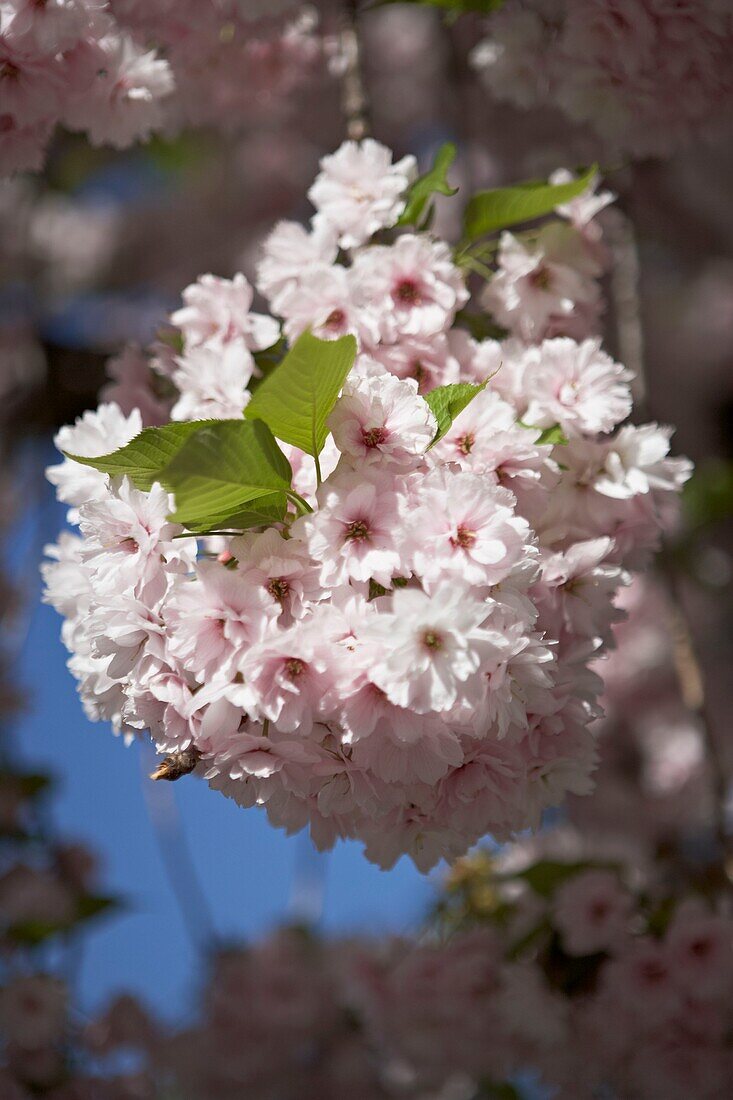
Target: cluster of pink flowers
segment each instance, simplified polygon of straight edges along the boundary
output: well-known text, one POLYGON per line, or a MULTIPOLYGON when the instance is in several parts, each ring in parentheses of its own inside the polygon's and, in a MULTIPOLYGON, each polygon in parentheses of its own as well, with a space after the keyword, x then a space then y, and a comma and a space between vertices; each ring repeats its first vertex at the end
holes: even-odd
MULTIPOLYGON (((331 434, 320 456, 321 484, 311 457, 286 444, 295 489, 313 510, 260 531, 198 541, 169 520, 170 495, 158 484, 148 493, 68 459, 48 471, 81 534, 63 534, 46 568, 47 598, 65 618, 63 636, 86 712, 130 736, 148 729, 160 753, 192 751, 209 783, 244 806, 263 805, 273 823, 293 832, 309 825, 317 846, 330 847, 338 837, 359 837, 369 858, 388 868, 405 852, 423 869, 460 854, 488 831, 501 838, 539 822, 544 808, 591 789, 597 749, 591 728, 603 682, 590 666, 610 644, 615 594, 648 559, 691 465, 668 456, 670 430, 653 425, 616 427, 631 413, 630 375, 590 337, 552 336, 525 324, 529 301, 506 340, 473 340, 457 315, 470 298, 466 278, 445 242, 412 230, 392 234, 416 170, 411 157, 394 164, 388 150, 368 140, 326 157, 310 195, 317 211, 310 229, 282 222, 266 241, 257 284, 290 341, 308 329, 320 337, 356 336, 357 360, 327 421, 331 434), (486 383, 439 437, 429 391, 456 382, 486 383)), ((152 373, 173 387, 172 419, 239 418, 281 328, 273 316, 252 311, 253 291, 242 275, 229 280, 205 276, 184 292, 184 307, 171 317, 178 334, 153 350, 152 373)), ((139 434, 143 417, 110 401, 58 434, 63 452, 95 457, 118 449, 139 434)), ((537 296, 532 281, 517 273, 516 294, 537 296)), ((134 392, 141 391, 141 359, 133 355, 134 392)))
MULTIPOLYGON (((702 899, 687 899, 661 917, 662 909, 650 909, 615 870, 537 863, 501 880, 502 906, 468 918, 450 935, 388 941, 323 941, 302 930, 286 930, 244 948, 232 948, 217 955, 193 1023, 177 1031, 158 1025, 134 999, 123 995, 89 1026, 82 1041, 87 1055, 95 1053, 102 1074, 120 1050, 134 1051, 141 1059, 136 1096, 154 1097, 172 1092, 185 1100, 236 1099, 246 1093, 268 1100, 297 1095, 339 1100, 347 1093, 363 1100, 422 1100, 490 1094, 530 1073, 561 1096, 581 1100, 607 1094, 642 1100, 721 1100, 731 1076, 733 1055, 726 1037, 733 1022, 733 923, 702 899), (523 878, 551 868, 557 884, 537 892, 523 878)), ((49 1027, 59 1018, 58 1007, 49 995, 44 1000, 49 1027)), ((512 1095, 527 1095, 519 1083, 512 1095)), ((446 899, 455 908, 455 892, 446 899)))
POLYGON ((311 13, 289 2, 264 6, 220 0, 205 4, 192 0, 96 0, 1 0, 0 5, 0 159, 3 174, 41 168, 49 140, 57 124, 85 133, 92 144, 124 148, 164 129, 169 132, 184 123, 211 124, 230 130, 241 124, 243 112, 261 100, 286 93, 303 81, 319 52, 311 13))
POLYGON ((733 105, 733 81, 728 60, 733 42, 733 14, 727 4, 712 0, 669 3, 665 0, 508 0, 489 20, 487 38, 475 49, 474 60, 494 96, 522 108, 556 106, 576 122, 589 123, 613 150, 627 151, 636 156, 667 155, 676 147, 698 136, 700 129, 722 121, 733 105))

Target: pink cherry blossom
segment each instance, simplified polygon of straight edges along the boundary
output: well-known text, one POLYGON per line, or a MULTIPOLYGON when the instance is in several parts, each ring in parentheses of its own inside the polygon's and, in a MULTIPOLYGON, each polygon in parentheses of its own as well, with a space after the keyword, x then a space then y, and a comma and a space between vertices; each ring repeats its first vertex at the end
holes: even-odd
POLYGON ((374 471, 359 473, 349 471, 338 474, 319 489, 319 506, 316 514, 299 519, 292 530, 306 541, 311 556, 321 563, 321 582, 330 586, 349 579, 365 582, 371 578, 389 586, 393 575, 399 574, 403 560, 398 546, 399 520, 399 491, 389 474, 374 471))
POLYGON ((254 291, 243 274, 236 274, 232 280, 223 279, 209 274, 200 276, 197 281, 182 292, 184 306, 172 314, 171 321, 182 330, 187 349, 204 345, 225 346, 233 342, 239 342, 250 351, 262 350, 274 344, 279 336, 279 326, 270 316, 251 312, 254 291))
POLYGON ((553 907, 553 919, 561 934, 564 950, 573 955, 589 955, 617 945, 627 931, 632 904, 631 896, 624 890, 613 871, 587 871, 572 877, 556 891, 553 907))
POLYGON ((527 424, 543 428, 559 424, 567 435, 590 434, 610 431, 630 413, 632 401, 628 383, 632 374, 601 350, 599 340, 586 340, 579 344, 572 340, 559 338, 545 341, 538 347, 527 368, 525 376, 530 401, 525 414, 527 424))
POLYGON ((514 497, 504 489, 488 487, 483 479, 470 472, 451 474, 442 469, 425 478, 421 486, 420 505, 412 514, 410 543, 414 568, 429 591, 450 575, 472 586, 490 586, 498 583, 507 577, 520 558, 528 553, 529 530, 526 521, 514 515, 514 497))
MULTIPOLYGON (((60 451, 87 457, 95 457, 110 453, 131 441, 142 430, 142 420, 138 410, 132 410, 128 417, 124 415, 118 405, 113 402, 100 405, 95 412, 85 412, 73 426, 62 427, 53 440, 60 451)), ((56 486, 59 499, 66 503, 76 506, 106 497, 106 476, 91 467, 66 459, 61 464, 47 468, 46 475, 49 481, 56 486)))
POLYGON ((303 284, 314 270, 331 266, 336 259, 338 251, 336 231, 322 219, 316 218, 310 231, 295 222, 283 221, 276 226, 265 240, 263 247, 263 254, 257 269, 257 287, 269 301, 276 312, 282 312, 281 303, 283 294, 303 284))
POLYGON ((321 161, 321 172, 309 191, 309 198, 325 222, 338 232, 340 245, 344 248, 352 248, 363 244, 378 230, 394 224, 404 208, 404 197, 408 187, 417 174, 415 158, 410 155, 393 164, 391 151, 371 138, 359 143, 350 141, 343 144, 339 150, 321 161))
POLYGON ((392 598, 391 612, 381 615, 368 626, 366 636, 372 659, 369 677, 395 705, 407 707, 419 713, 449 711, 459 700, 475 698, 479 688, 479 672, 483 658, 489 649, 490 640, 480 625, 487 614, 483 601, 470 596, 458 586, 443 584, 430 595, 414 589, 397 589, 392 598))
POLYGON ((84 129, 92 145, 110 144, 123 149, 134 141, 147 139, 153 130, 160 128, 163 118, 163 104, 175 87, 169 64, 152 51, 144 52, 126 34, 109 34, 92 47, 96 76, 88 92, 72 99, 65 112, 64 120, 71 129, 84 129))
POLYGON ((241 417, 250 396, 247 386, 255 370, 254 360, 251 353, 242 342, 236 341, 219 348, 208 345, 196 347, 177 358, 173 381, 179 392, 179 397, 170 412, 173 420, 224 419, 236 419, 241 417))
POLYGON ((331 414, 328 422, 338 449, 356 465, 384 464, 407 468, 416 464, 427 449, 437 431, 437 424, 427 404, 418 394, 417 381, 401 380, 381 371, 375 364, 373 369, 362 359, 361 374, 346 382, 342 394, 331 414))
POLYGON ((191 566, 196 543, 192 539, 176 540, 182 529, 168 520, 170 497, 160 485, 154 484, 149 493, 135 489, 126 477, 113 484, 112 490, 106 499, 86 504, 80 510, 80 528, 85 539, 81 558, 90 566, 93 585, 99 593, 119 593, 127 589, 147 602, 157 602, 167 589, 167 570, 184 571, 191 566))
POLYGON ((469 299, 461 272, 452 262, 450 251, 446 243, 432 241, 426 236, 404 234, 391 246, 375 246, 356 255, 352 271, 355 282, 364 298, 380 307, 382 341, 392 344, 402 337, 425 338, 433 336, 449 328, 457 311, 469 299))
POLYGON ((482 296, 482 303, 498 322, 513 334, 528 342, 537 342, 547 336, 565 334, 581 338, 596 330, 601 299, 595 279, 599 273, 598 266, 589 254, 583 252, 582 245, 574 230, 559 223, 551 223, 540 231, 534 243, 527 246, 509 232, 502 233, 498 258, 499 270, 487 285, 482 296))

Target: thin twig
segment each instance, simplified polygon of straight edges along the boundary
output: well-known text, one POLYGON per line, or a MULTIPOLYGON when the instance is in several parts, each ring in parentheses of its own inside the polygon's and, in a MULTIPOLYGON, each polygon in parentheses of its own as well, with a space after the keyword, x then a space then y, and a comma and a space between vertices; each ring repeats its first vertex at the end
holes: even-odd
POLYGON ((610 286, 614 307, 619 360, 635 374, 632 383, 635 405, 638 409, 649 401, 644 358, 645 349, 640 300, 640 266, 638 248, 633 224, 629 216, 615 207, 607 232, 613 259, 610 276, 610 286))
POLYGON ((344 8, 340 38, 340 49, 343 68, 341 79, 342 93, 342 108, 345 120, 347 136, 350 140, 361 141, 370 134, 369 105, 363 74, 361 44, 359 32, 359 0, 344 0, 344 8))
MULTIPOLYGON (((727 829, 726 812, 728 793, 728 780, 707 697, 704 671, 697 653, 689 617, 685 609, 676 568, 669 554, 664 554, 659 572, 665 585, 670 611, 670 624, 675 671, 684 705, 696 722, 701 732, 710 775, 712 802, 712 826, 720 853, 722 870, 727 883, 733 883, 733 837, 727 829)), ((654 420, 645 373, 643 329, 641 315, 639 286, 640 266, 637 242, 632 219, 617 209, 615 225, 610 236, 614 262, 611 286, 616 320, 620 358, 636 375, 637 397, 644 406, 646 414, 654 420)))
POLYGON ((684 605, 678 577, 672 565, 662 571, 669 601, 669 614, 674 666, 684 706, 695 720, 701 732, 706 757, 709 768, 712 791, 712 827, 721 856, 724 876, 729 884, 733 884, 733 836, 727 828, 728 783, 725 764, 716 733, 708 701, 704 672, 697 653, 689 620, 684 605))

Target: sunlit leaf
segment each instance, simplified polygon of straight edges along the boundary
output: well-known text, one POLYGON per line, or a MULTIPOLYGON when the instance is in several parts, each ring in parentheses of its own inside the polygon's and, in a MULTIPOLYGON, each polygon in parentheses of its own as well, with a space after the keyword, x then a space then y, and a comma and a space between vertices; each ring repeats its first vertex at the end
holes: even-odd
POLYGON ((438 442, 450 428, 454 420, 485 387, 487 382, 479 384, 459 383, 438 387, 425 395, 425 399, 434 415, 438 426, 436 434, 432 441, 431 446, 438 442))
POLYGON ((211 527, 237 512, 244 510, 244 506, 263 498, 271 505, 273 494, 281 493, 284 501, 292 476, 290 466, 266 424, 261 421, 214 421, 190 437, 163 472, 163 485, 175 494, 176 502, 175 520, 186 527, 195 528, 207 524, 211 527))
POLYGON ((594 165, 583 174, 570 182, 555 185, 542 181, 532 181, 505 188, 501 188, 479 192, 472 197, 467 206, 464 216, 464 239, 471 241, 493 232, 552 213, 557 206, 568 202, 579 195, 590 185, 599 169, 594 165))
POLYGON ((348 335, 333 341, 323 341, 306 332, 300 336, 283 360, 259 386, 245 410, 247 420, 262 420, 277 438, 298 447, 310 455, 317 456, 322 449, 328 434, 326 422, 356 357, 357 347, 355 337, 348 335))
POLYGON ((458 189, 450 186, 447 179, 447 173, 456 156, 456 145, 447 142, 439 149, 432 167, 428 172, 418 178, 412 186, 408 194, 405 209, 397 223, 398 226, 417 225, 423 216, 427 204, 432 195, 439 194, 446 196, 455 195, 458 189))

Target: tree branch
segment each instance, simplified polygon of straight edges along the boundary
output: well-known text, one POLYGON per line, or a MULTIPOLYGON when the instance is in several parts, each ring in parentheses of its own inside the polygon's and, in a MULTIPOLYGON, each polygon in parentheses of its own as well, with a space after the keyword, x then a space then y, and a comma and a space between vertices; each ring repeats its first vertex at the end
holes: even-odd
POLYGON ((339 42, 343 69, 341 75, 342 97, 342 110, 345 118, 347 137, 351 140, 360 141, 370 134, 369 105, 362 68, 362 55, 359 31, 359 0, 344 0, 344 10, 339 42))

